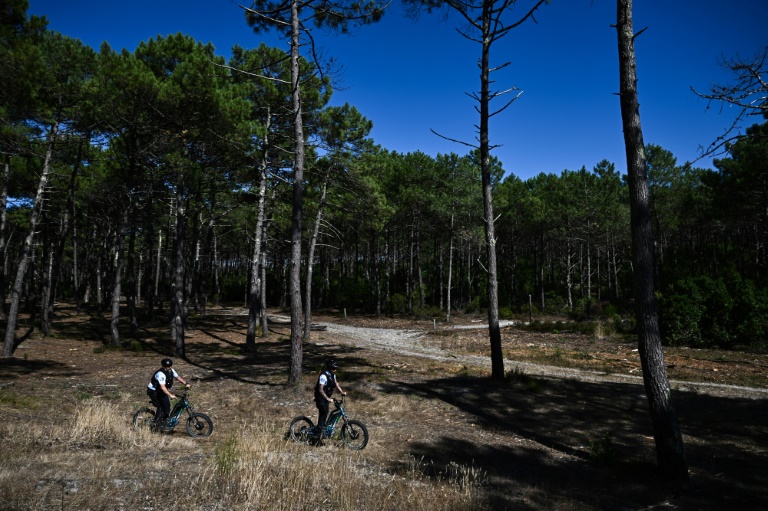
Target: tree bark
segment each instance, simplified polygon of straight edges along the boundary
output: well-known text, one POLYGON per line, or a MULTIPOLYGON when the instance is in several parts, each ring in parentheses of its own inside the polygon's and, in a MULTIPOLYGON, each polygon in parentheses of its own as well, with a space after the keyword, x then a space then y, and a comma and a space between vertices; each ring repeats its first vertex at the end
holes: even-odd
POLYGON ((446 322, 451 322, 451 296, 453 263, 454 241, 454 214, 451 214, 449 238, 448 263, 447 277, 446 294, 446 322))
POLYGON ((120 311, 119 309, 122 290, 122 275, 125 262, 125 231, 127 227, 131 205, 129 196, 126 193, 125 202, 123 206, 119 224, 116 235, 116 263, 115 267, 111 305, 111 342, 112 346, 121 346, 119 328, 120 311))
POLYGON ((49 333, 54 311, 57 289, 64 257, 64 252, 70 225, 70 212, 74 206, 74 197, 77 175, 79 171, 82 156, 83 146, 85 142, 82 138, 78 146, 77 156, 71 172, 66 205, 62 214, 56 248, 52 255, 52 263, 49 274, 49 280, 48 289, 43 299, 44 306, 41 311, 42 315, 41 322, 44 327, 44 333, 47 335, 49 333))
POLYGON ((183 170, 179 170, 178 182, 176 189, 176 218, 174 248, 172 298, 171 335, 175 345, 175 353, 177 357, 185 358, 185 322, 184 317, 185 305, 184 294, 185 290, 184 281, 185 265, 184 250, 186 238, 186 222, 184 200, 184 179, 182 174, 183 170))
MULTIPOLYGON (((255 230, 255 236, 252 261, 251 264, 251 279, 249 297, 249 318, 246 339, 246 346, 253 349, 255 345, 256 329, 260 319, 262 302, 261 301, 261 262, 262 241, 266 201, 267 167, 268 160, 266 146, 260 166, 259 200, 258 201, 257 222, 255 230)), ((268 133, 269 127, 269 111, 268 111, 266 128, 268 133)), ((265 137, 265 146, 267 141, 265 137)))
POLYGON ((492 381, 504 381, 504 365, 499 320, 496 244, 491 178, 489 128, 490 76, 490 46, 493 40, 490 36, 491 32, 491 17, 492 1, 486 1, 483 8, 482 47, 480 64, 481 68, 480 119, 480 157, 482 181, 482 190, 484 209, 484 222, 486 239, 488 312, 490 345, 491 351, 492 381))
MULTIPOLYGON (((127 257, 126 280, 128 288, 126 295, 127 301, 127 309, 130 327, 130 331, 133 335, 138 329, 137 309, 137 302, 140 298, 140 292, 141 270, 139 269, 137 275, 136 254, 136 229, 134 225, 130 225, 130 230, 127 257)), ((141 267, 141 261, 139 261, 139 268, 141 267)))
POLYGON ((6 232, 7 208, 8 186, 10 174, 10 154, 5 154, 2 176, 0 179, 0 321, 8 320, 5 305, 6 301, 6 265, 5 265, 7 249, 6 232))
POLYGON ((649 193, 643 136, 640 122, 634 42, 635 37, 632 18, 632 0, 617 0, 617 23, 620 77, 620 98, 630 195, 632 246, 634 269, 633 273, 638 331, 639 351, 655 441, 658 465, 662 473, 676 481, 682 487, 688 487, 689 477, 683 442, 671 396, 671 391, 664 363, 654 291, 654 262, 649 193))
POLYGON ((324 177, 321 196, 309 248, 307 262, 307 273, 305 285, 304 316, 304 329, 303 342, 307 343, 310 339, 311 308, 312 286, 314 251, 316 247, 320 224, 322 220, 323 211, 326 200, 327 189, 329 178, 329 173, 326 173, 324 177))
POLYGON ((15 349, 15 333, 20 303, 24 282, 34 245, 34 240, 39 220, 43 211, 46 190, 50 176, 53 148, 57 138, 59 126, 58 121, 54 121, 49 131, 43 166, 29 222, 29 229, 25 239, 11 294, 11 301, 4 343, 3 358, 11 357, 15 349))
POLYGON ((296 386, 300 384, 301 380, 303 357, 303 348, 302 344, 303 326, 301 283, 301 249, 303 205, 303 189, 305 154, 300 85, 300 68, 299 64, 300 32, 299 8, 298 0, 291 0, 291 56, 292 106, 293 114, 295 145, 293 180, 291 246, 289 287, 291 306, 291 344, 290 365, 288 382, 289 386, 296 386))

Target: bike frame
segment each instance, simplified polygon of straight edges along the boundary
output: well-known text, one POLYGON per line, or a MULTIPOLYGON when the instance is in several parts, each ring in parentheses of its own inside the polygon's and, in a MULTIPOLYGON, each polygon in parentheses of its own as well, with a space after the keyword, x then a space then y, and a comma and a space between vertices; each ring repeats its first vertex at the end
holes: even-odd
POLYGON ((178 421, 182 414, 186 410, 190 416, 193 412, 192 406, 188 400, 188 394, 185 392, 178 396, 178 400, 172 409, 169 415, 168 419, 172 422, 172 426, 175 427, 178 421))
POLYGON ((347 420, 347 415, 343 408, 343 400, 334 400, 334 404, 336 408, 330 412, 326 421, 326 432, 329 439, 335 431, 338 424, 341 419, 345 424, 347 420))

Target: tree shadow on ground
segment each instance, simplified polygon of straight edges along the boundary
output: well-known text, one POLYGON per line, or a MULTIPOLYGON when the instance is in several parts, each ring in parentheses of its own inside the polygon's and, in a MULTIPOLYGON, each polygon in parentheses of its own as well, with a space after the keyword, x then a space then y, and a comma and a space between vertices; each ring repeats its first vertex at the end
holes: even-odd
POLYGON ((768 449, 766 400, 724 398, 689 392, 676 392, 674 398, 685 440, 693 488, 683 493, 656 475, 654 445, 646 400, 641 386, 631 384, 582 382, 570 379, 538 379, 496 385, 486 380, 457 377, 414 383, 392 381, 387 391, 441 400, 474 417, 480 426, 498 434, 519 437, 539 444, 547 449, 529 449, 530 442, 521 442, 520 446, 481 445, 464 441, 455 434, 445 433, 428 443, 413 443, 410 454, 443 472, 451 462, 477 467, 488 472, 495 490, 490 492, 491 507, 514 509, 542 509, 555 506, 552 502, 577 500, 590 508, 621 510, 652 506, 668 501, 678 509, 768 509, 768 459, 765 455, 768 449), (521 483, 538 488, 537 496, 542 500, 527 506, 509 495, 509 489, 521 483))
POLYGON ((5 359, 0 359, 0 380, 10 380, 29 375, 37 375, 41 377, 55 377, 68 378, 81 376, 84 372, 69 365, 59 362, 39 360, 26 360, 23 358, 9 358, 5 359))
MULTIPOLYGON (((244 383, 268 385, 285 385, 288 378, 288 366, 291 350, 290 325, 272 323, 270 327, 270 336, 266 338, 257 337, 254 347, 250 348, 245 344, 245 330, 247 326, 247 317, 213 317, 209 315, 204 319, 196 319, 190 326, 203 334, 199 341, 193 336, 186 343, 186 362, 212 373, 205 380, 224 377, 244 383)), ((316 373, 321 370, 325 361, 330 358, 344 359, 346 364, 358 366, 370 365, 365 359, 355 356, 360 350, 352 346, 311 342, 305 342, 303 346, 303 364, 304 372, 316 373)), ((350 378, 353 374, 345 372, 345 378, 350 378)))

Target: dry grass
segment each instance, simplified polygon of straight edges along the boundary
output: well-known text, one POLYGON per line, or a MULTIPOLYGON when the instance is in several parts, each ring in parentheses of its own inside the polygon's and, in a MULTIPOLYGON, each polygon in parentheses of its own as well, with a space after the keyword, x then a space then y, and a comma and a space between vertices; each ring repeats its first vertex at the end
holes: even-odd
MULTIPOLYGON (((319 450, 285 440, 285 425, 265 418, 232 424, 207 441, 194 440, 179 431, 166 435, 134 430, 130 425, 131 395, 121 395, 118 399, 91 398, 69 406, 66 402, 48 404, 45 411, 51 421, 4 422, 0 429, 4 442, 0 473, 0 509, 16 510, 81 509, 128 509, 291 510, 327 509, 331 510, 480 509, 477 490, 483 481, 481 470, 456 464, 446 473, 430 476, 431 470, 421 462, 408 458, 402 463, 406 468, 391 473, 370 462, 368 452, 354 452, 332 446, 319 450)), ((374 404, 371 408, 406 411, 409 400, 399 395, 374 404)), ((234 397, 232 405, 243 408, 246 397, 234 397)))
MULTIPOLYGON (((425 510, 627 510, 649 509, 702 510, 768 508, 768 440, 766 399, 755 395, 717 395, 695 389, 675 391, 694 488, 684 494, 656 479, 646 403, 640 385, 600 383, 531 376, 511 366, 506 384, 491 385, 483 368, 371 350, 317 332, 305 347, 306 378, 298 390, 284 386, 289 347, 287 332, 278 329, 252 353, 241 349, 245 321, 212 317, 190 329, 187 361, 177 361, 176 367, 193 386, 192 403, 214 420, 212 437, 192 440, 181 425, 171 435, 135 431, 130 424, 133 411, 146 404, 145 386, 151 370, 173 347, 163 344, 165 324, 146 330, 142 352, 103 350, 101 343, 81 337, 100 328, 100 322, 73 316, 52 340, 31 336, 13 359, 0 366, 0 510, 425 510), (343 363, 339 378, 350 395, 347 411, 368 426, 371 441, 363 452, 350 451, 331 441, 319 448, 287 442, 285 435, 292 416, 316 414, 311 396, 316 367, 329 351, 343 363)), ((504 351, 511 358, 542 357, 552 362, 608 364, 616 370, 632 371, 632 345, 611 338, 504 331, 504 351)), ((671 353, 675 371, 716 375, 722 383, 741 381, 748 372, 756 382, 768 382, 765 357, 683 351, 671 353)), ((486 353, 488 344, 482 333, 462 332, 426 338, 453 353, 486 353)))

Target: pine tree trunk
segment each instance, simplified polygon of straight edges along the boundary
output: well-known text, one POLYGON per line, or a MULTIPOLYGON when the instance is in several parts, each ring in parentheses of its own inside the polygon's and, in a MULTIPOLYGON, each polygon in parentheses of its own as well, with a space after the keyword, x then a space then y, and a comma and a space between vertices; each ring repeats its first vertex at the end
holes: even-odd
POLYGON ((565 272, 566 274, 565 281, 568 294, 568 310, 573 312, 573 271, 571 259, 573 256, 571 253, 572 251, 570 238, 569 238, 565 248, 567 251, 565 258, 565 272))
POLYGON ((289 386, 298 386, 301 381, 303 358, 303 348, 302 344, 303 324, 301 285, 301 247, 303 204, 303 189, 305 154, 300 85, 300 69, 299 65, 300 31, 299 9, 298 0, 291 0, 291 57, 292 105, 294 127, 295 157, 293 173, 292 217, 291 238, 290 277, 289 285, 291 306, 291 344, 290 365, 288 382, 289 386))
POLYGON ((44 299, 45 306, 42 311, 42 324, 46 325, 46 336, 50 328, 53 316, 58 284, 64 257, 64 252, 70 225, 70 211, 73 207, 74 203, 74 195, 76 183, 76 179, 79 172, 84 142, 81 138, 78 147, 77 156, 71 172, 66 205, 61 218, 59 232, 55 251, 52 254, 52 262, 49 274, 49 283, 47 295, 44 299))
POLYGON ((29 222, 29 229, 25 239, 11 294, 11 301, 4 343, 3 358, 11 357, 16 348, 15 333, 21 297, 24 285, 24 280, 34 247, 34 240, 40 218, 43 210, 45 193, 51 173, 51 163, 53 148, 57 138, 59 125, 55 121, 51 127, 48 135, 46 151, 42 170, 29 222))
MULTIPOLYGON (((40 329, 43 336, 48 336, 50 332, 49 309, 51 297, 51 274, 53 255, 51 248, 50 234, 48 229, 44 229, 42 235, 42 256, 41 293, 41 314, 40 329)), ((48 223, 45 211, 41 218, 40 225, 45 225, 48 223)))
POLYGON ((420 314, 424 314, 423 313, 425 306, 424 290, 423 281, 423 275, 421 266, 420 255, 420 233, 417 228, 416 235, 416 252, 415 256, 416 260, 416 269, 418 278, 419 296, 419 308, 420 314))
POLYGON ((4 159, 3 172, 0 178, 0 321, 7 321, 6 304, 6 259, 7 247, 6 234, 7 206, 8 186, 10 174, 10 154, 6 154, 4 159))
POLYGON ((409 255, 407 287, 406 291, 408 299, 408 314, 413 313, 413 299, 414 275, 415 241, 414 227, 412 223, 410 233, 409 255))
POLYGON ((689 477, 683 441, 672 400, 669 382, 664 363, 654 291, 654 263, 647 172, 636 85, 637 81, 634 43, 635 37, 632 19, 632 0, 617 0, 617 24, 620 74, 620 98, 629 182, 633 260, 634 266, 633 273, 641 363, 656 447, 658 465, 662 473, 684 487, 688 487, 689 477))
POLYGON ((96 257, 95 279, 95 283, 97 302, 97 308, 100 314, 104 311, 102 274, 103 266, 103 261, 105 256, 106 246, 106 237, 102 239, 99 245, 99 251, 96 257))
POLYGON ((323 210, 325 204, 329 177, 329 173, 326 173, 323 182, 321 196, 319 204, 309 248, 307 262, 307 273, 305 285, 304 314, 304 329, 303 342, 309 342, 311 334, 310 330, 311 316, 312 282, 314 254, 319 233, 320 224, 322 220, 323 210))
MULTIPOLYGON (((261 337, 265 339, 269 337, 268 318, 267 314, 266 291, 266 256, 264 248, 261 253, 260 273, 261 277, 260 301, 261 301, 260 313, 261 329, 261 337)), ((265 226, 264 231, 263 240, 265 240, 267 231, 265 226)))
POLYGON ((393 262, 394 256, 390 255, 389 246, 389 231, 388 227, 385 231, 385 248, 384 250, 386 259, 385 268, 385 291, 384 302, 387 308, 389 308, 391 297, 391 278, 393 271, 393 262))
POLYGON ((379 256, 378 252, 380 248, 379 236, 380 232, 374 232, 372 243, 375 243, 374 258, 374 278, 376 309, 376 315, 377 317, 381 316, 382 311, 381 272, 381 259, 379 256))
POLYGON ((263 154, 259 169, 259 195, 253 254, 251 266, 251 281, 249 297, 249 318, 246 339, 246 346, 250 348, 255 347, 256 328, 259 322, 262 311, 261 291, 262 285, 261 273, 262 253, 262 245, 266 203, 266 198, 268 159, 268 135, 270 127, 271 113, 267 107, 266 120, 266 133, 263 145, 263 154))
POLYGON ((183 171, 179 170, 178 182, 176 189, 176 216, 175 235, 173 257, 173 275, 172 292, 171 335, 175 345, 175 356, 185 359, 185 302, 184 298, 185 286, 184 276, 185 272, 185 265, 184 250, 186 238, 186 222, 184 202, 184 186, 183 171))
MULTIPOLYGON (((132 334, 136 332, 138 328, 137 311, 137 302, 140 297, 138 290, 140 289, 141 269, 137 276, 136 254, 135 256, 136 246, 136 229, 132 224, 130 227, 129 241, 127 255, 127 266, 125 274, 128 288, 126 295, 127 301, 127 310, 129 318, 130 330, 132 334)), ((141 260, 138 266, 141 268, 141 260)))
POLYGON ((490 12, 483 12, 483 35, 480 67, 481 68, 480 119, 480 153, 486 241, 488 313, 492 373, 491 377, 495 381, 503 381, 505 376, 499 320, 496 244, 491 179, 489 129, 490 73, 490 47, 492 40, 489 36, 491 29, 490 12))
POLYGON ((121 346, 119 328, 120 312, 119 308, 122 291, 122 277, 125 258, 125 232, 128 222, 130 207, 130 197, 126 194, 125 199, 126 203, 123 204, 123 210, 121 215, 116 237, 116 261, 112 291, 111 304, 111 342, 112 346, 121 346))
POLYGON ((451 322, 451 304, 452 296, 451 298, 452 282, 453 259, 454 243, 454 214, 451 214, 449 238, 448 265, 448 269, 446 291, 446 322, 451 322))

